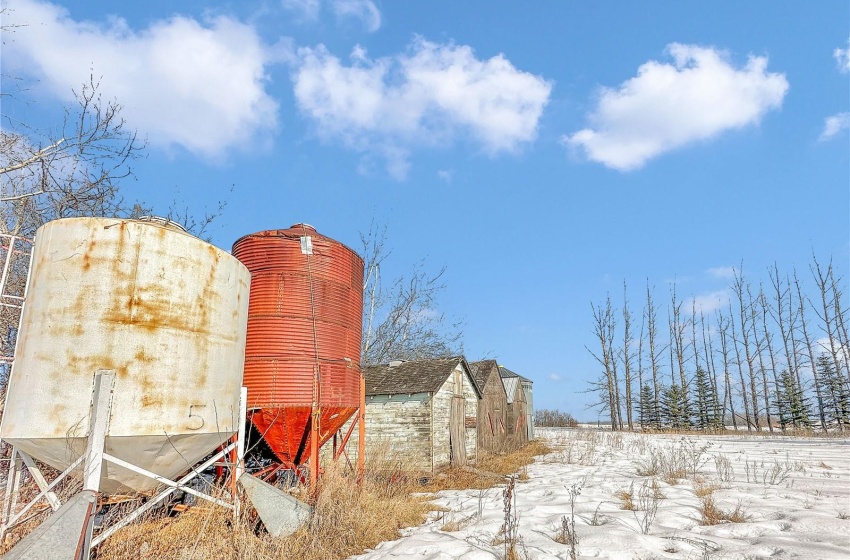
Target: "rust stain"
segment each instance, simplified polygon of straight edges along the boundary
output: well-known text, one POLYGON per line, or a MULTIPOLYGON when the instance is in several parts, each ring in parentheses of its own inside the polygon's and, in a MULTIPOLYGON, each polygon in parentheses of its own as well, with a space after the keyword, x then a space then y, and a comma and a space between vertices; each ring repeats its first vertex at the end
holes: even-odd
POLYGON ((144 349, 138 349, 134 356, 134 360, 142 364, 151 364, 156 362, 156 357, 148 355, 144 349))
POLYGON ((144 408, 155 406, 161 406, 163 403, 161 398, 147 394, 145 394, 142 398, 141 402, 141 406, 144 408))
POLYGON ((96 353, 89 355, 77 355, 70 349, 66 350, 65 364, 68 370, 56 370, 58 374, 67 375, 66 371, 86 377, 93 375, 96 371, 102 369, 113 370, 119 378, 126 378, 129 373, 129 368, 130 364, 116 359, 111 352, 96 353))

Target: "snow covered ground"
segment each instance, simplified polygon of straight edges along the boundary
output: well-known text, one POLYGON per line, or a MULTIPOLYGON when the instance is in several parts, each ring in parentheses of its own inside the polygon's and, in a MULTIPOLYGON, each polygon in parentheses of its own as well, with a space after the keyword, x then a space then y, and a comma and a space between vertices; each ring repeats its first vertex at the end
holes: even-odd
MULTIPOLYGON (((516 481, 517 558, 544 559, 571 559, 571 545, 558 543, 565 540, 562 525, 571 518, 570 493, 574 495, 575 554, 577 558, 638 559, 663 558, 717 559, 764 558, 850 559, 850 439, 831 439, 755 436, 694 436, 618 433, 585 430, 547 429, 538 432, 556 450, 527 467, 527 480, 516 481), (706 526, 706 518, 717 523, 706 526)), ((503 486, 489 490, 441 491, 433 502, 449 511, 432 513, 425 525, 404 530, 402 539, 379 544, 374 550, 354 558, 365 560, 395 558, 491 560, 505 556, 500 531, 505 520, 503 486)))

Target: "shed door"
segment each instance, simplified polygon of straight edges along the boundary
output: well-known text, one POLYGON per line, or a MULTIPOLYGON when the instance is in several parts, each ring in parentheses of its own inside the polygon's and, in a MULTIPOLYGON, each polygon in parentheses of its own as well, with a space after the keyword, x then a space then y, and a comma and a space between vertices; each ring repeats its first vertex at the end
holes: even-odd
POLYGON ((466 465, 465 434, 465 427, 464 423, 465 413, 465 399, 461 396, 453 396, 452 400, 450 416, 450 431, 451 465, 455 467, 466 465))

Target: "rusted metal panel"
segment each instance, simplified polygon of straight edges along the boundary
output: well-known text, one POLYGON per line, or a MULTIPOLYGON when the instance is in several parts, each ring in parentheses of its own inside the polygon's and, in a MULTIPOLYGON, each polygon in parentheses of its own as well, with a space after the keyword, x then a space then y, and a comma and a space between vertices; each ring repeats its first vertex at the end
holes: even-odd
MULTIPOLYGON (((177 229, 153 222, 96 218, 73 218, 50 222, 37 231, 28 290, 0 436, 61 471, 85 450, 93 377, 98 369, 116 371, 114 402, 105 452, 170 479, 182 473, 232 435, 238 426, 239 394, 243 372, 250 273, 238 260, 219 249, 177 229)), ((110 464, 105 468, 101 487, 103 491, 151 490, 155 482, 110 464)))
POLYGON ((233 245, 233 254, 252 272, 245 365, 245 384, 248 389, 248 407, 256 410, 251 415, 252 420, 274 453, 284 462, 299 464, 307 460, 313 447, 312 420, 313 402, 318 398, 320 425, 318 445, 322 445, 333 436, 360 406, 360 355, 362 320, 363 261, 354 251, 305 224, 297 224, 287 229, 263 231, 243 237, 233 245), (316 396, 313 384, 317 377, 319 382, 316 396))

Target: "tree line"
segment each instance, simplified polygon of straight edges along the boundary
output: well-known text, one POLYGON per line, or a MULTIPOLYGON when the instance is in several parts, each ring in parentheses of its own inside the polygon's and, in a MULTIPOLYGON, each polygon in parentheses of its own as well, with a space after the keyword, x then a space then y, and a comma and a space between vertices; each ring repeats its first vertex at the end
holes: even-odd
POLYGON ((697 308, 696 299, 682 300, 673 283, 666 306, 659 305, 648 281, 640 311, 634 311, 624 282, 621 308, 615 308, 609 293, 602 303, 591 303, 595 348, 587 348, 602 370, 598 378, 592 381, 588 390, 599 397, 595 405, 608 414, 612 430, 655 429, 684 429, 717 430, 729 427, 751 431, 801 429, 850 430, 850 348, 847 331, 847 295, 843 290, 844 281, 831 264, 813 257, 809 265, 808 286, 795 269, 784 273, 776 264, 767 269, 768 282, 751 283, 740 267, 733 270, 729 301, 712 312, 697 308))
POLYGON ((534 411, 534 425, 540 427, 577 427, 579 422, 569 413, 554 409, 538 409, 534 411))

